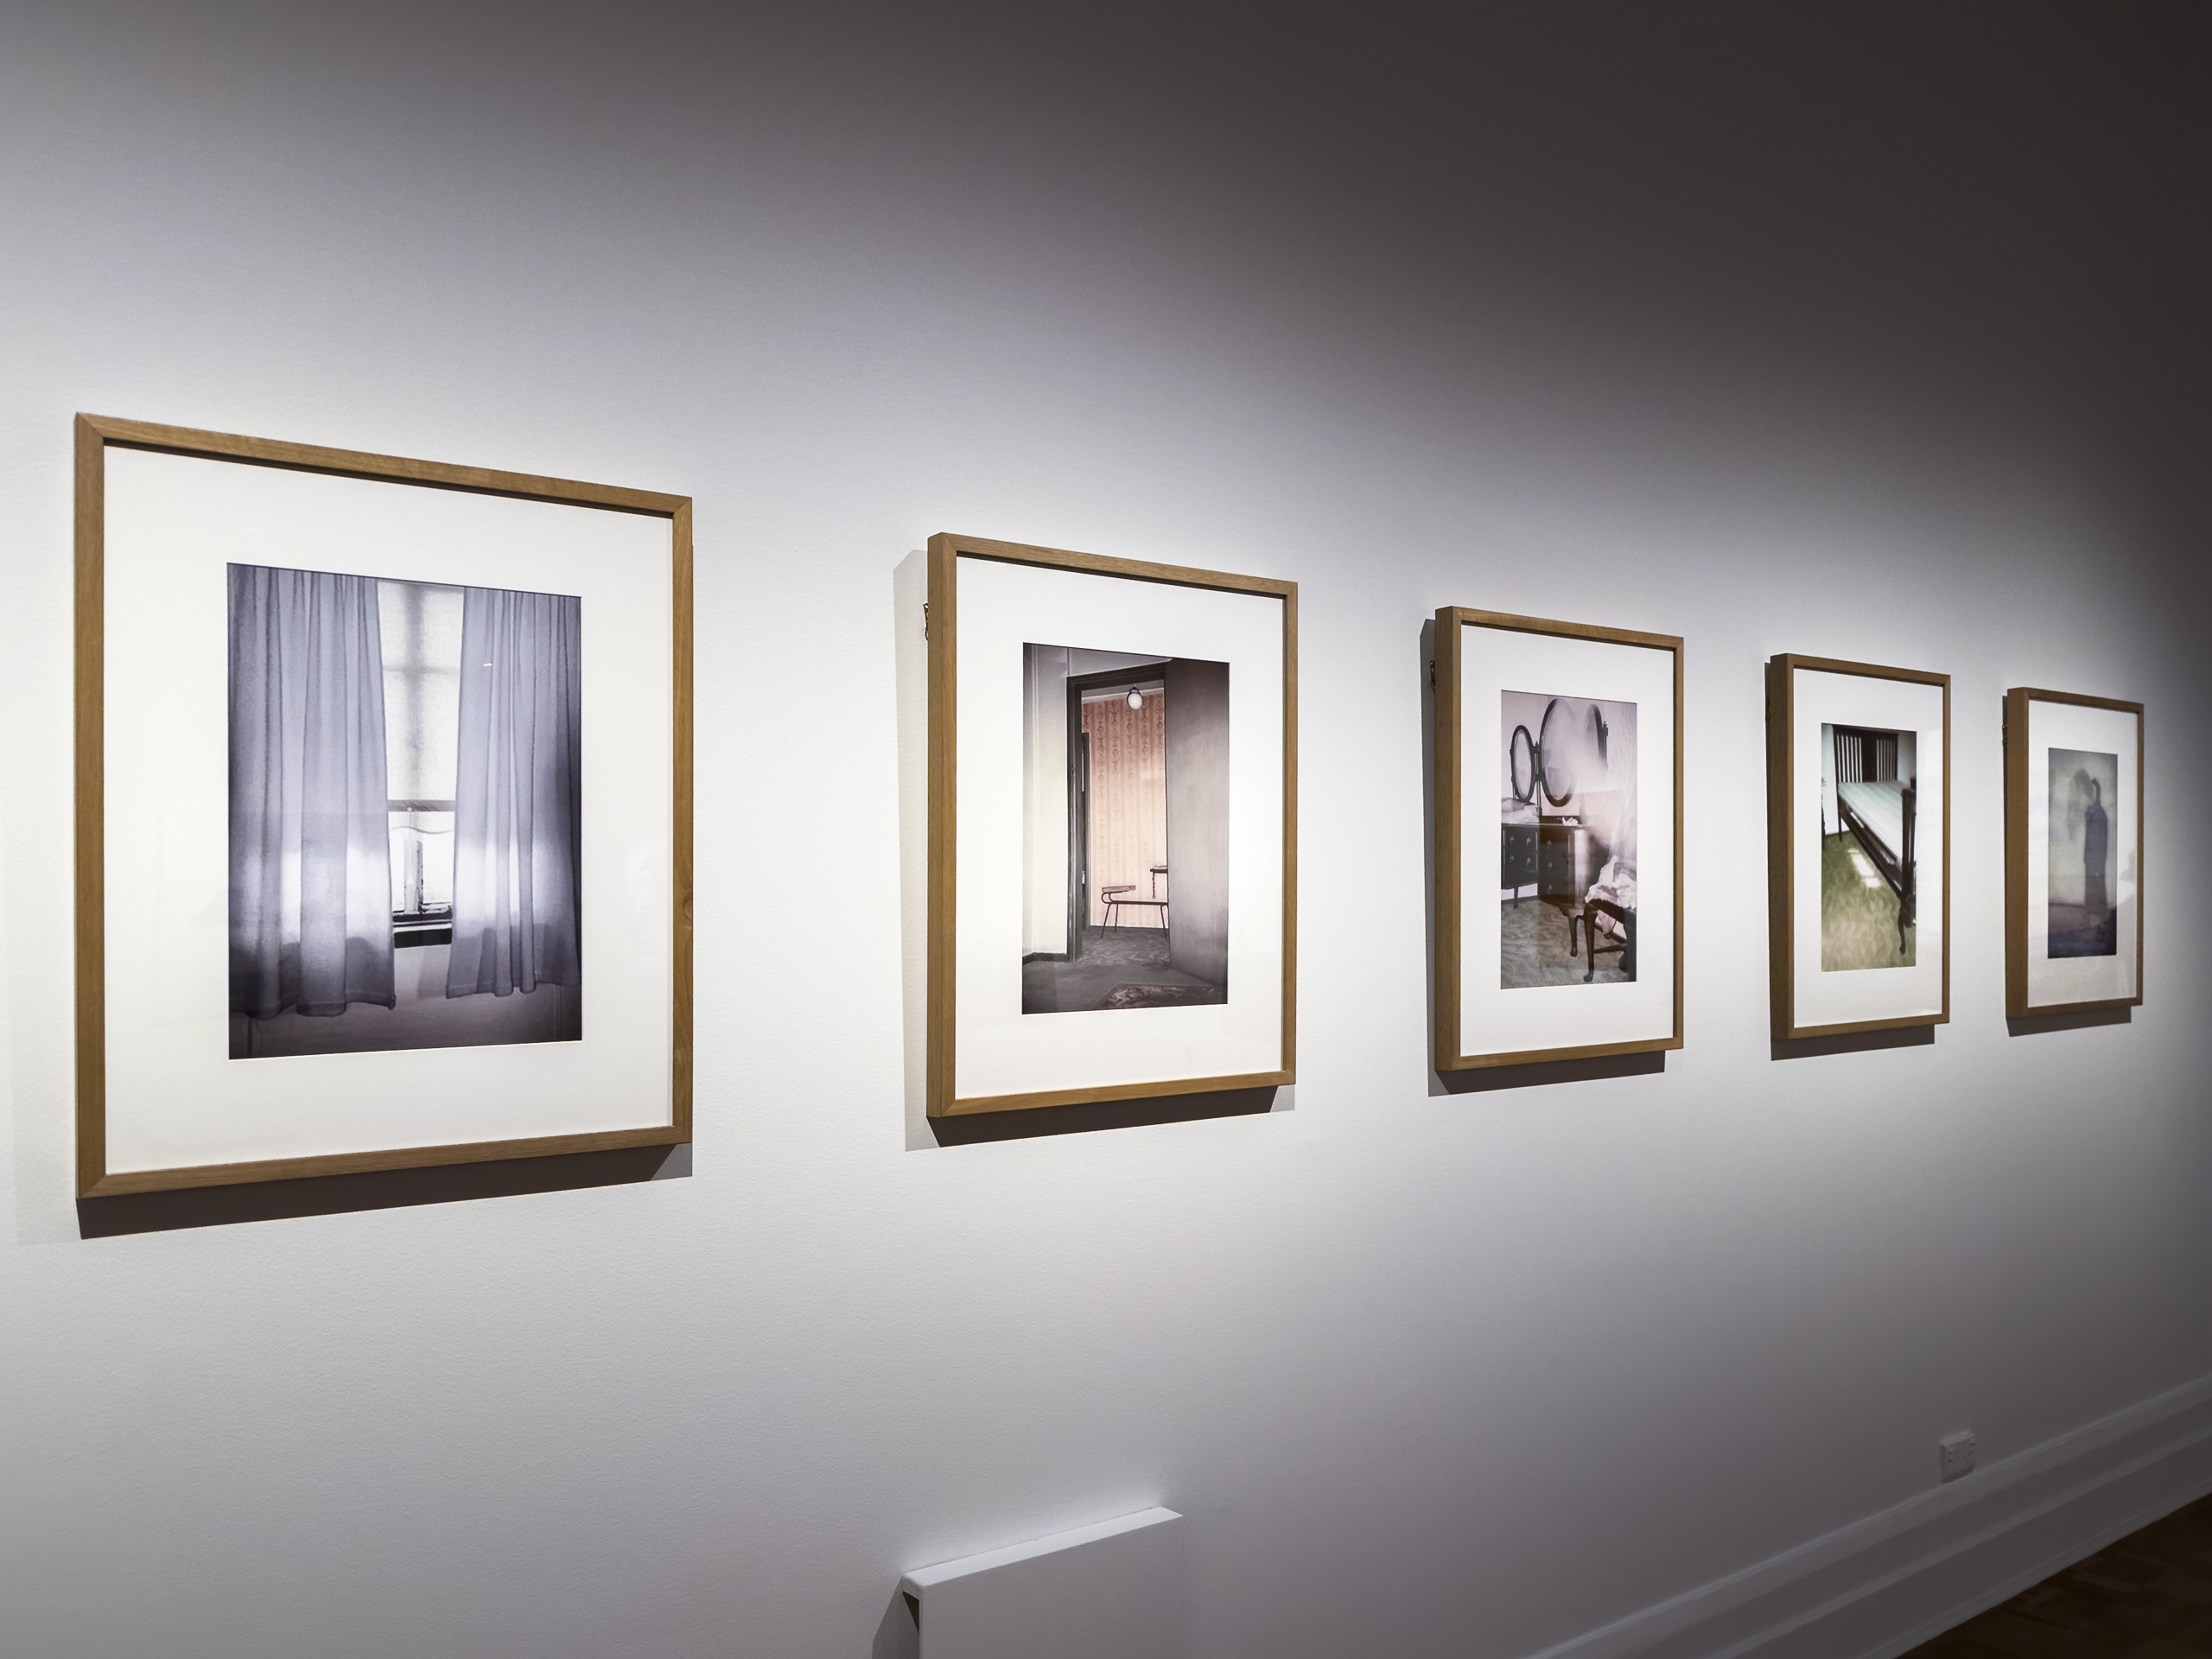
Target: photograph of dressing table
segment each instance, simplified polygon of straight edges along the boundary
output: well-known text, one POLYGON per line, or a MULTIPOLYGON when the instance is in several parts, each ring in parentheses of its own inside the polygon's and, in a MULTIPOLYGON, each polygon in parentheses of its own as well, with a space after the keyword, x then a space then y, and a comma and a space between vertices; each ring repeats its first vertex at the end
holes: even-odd
POLYGON ((1527 897, 1571 897, 1586 890, 1589 884, 1591 830, 1576 817, 1539 816, 1533 805, 1509 799, 1502 803, 1502 896, 1516 901, 1527 897))
MULTIPOLYGON (((1595 871, 1592 853, 1595 838, 1592 828, 1575 817, 1540 816, 1533 804, 1506 798, 1502 804, 1502 897, 1517 906, 1524 898, 1560 899, 1568 921, 1568 955, 1580 957, 1583 942, 1592 938, 1591 910, 1612 919, 1622 937, 1595 947, 1622 950, 1621 970, 1631 978, 1635 971, 1634 936, 1635 911, 1590 894, 1595 871)), ((1586 963, 1586 983, 1594 976, 1595 950, 1586 963)))
POLYGON ((1508 912, 1502 935, 1501 984, 1513 986, 1599 982, 1599 954, 1611 955, 1601 975, 1606 982, 1636 977, 1634 876, 1633 761, 1636 720, 1633 704, 1507 691, 1503 696, 1505 790, 1500 800, 1501 894, 1508 912), (1522 900, 1534 897, 1537 913, 1522 914, 1522 900))
POLYGON ((1447 606, 1435 614, 1436 847, 1437 888, 1434 1060, 1437 1071, 1606 1057, 1681 1046, 1681 641, 1674 637, 1447 606))

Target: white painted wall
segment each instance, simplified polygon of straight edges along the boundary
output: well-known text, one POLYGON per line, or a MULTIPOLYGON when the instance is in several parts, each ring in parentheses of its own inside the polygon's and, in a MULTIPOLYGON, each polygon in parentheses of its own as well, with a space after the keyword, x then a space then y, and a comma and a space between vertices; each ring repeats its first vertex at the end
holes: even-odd
POLYGON ((2154 15, 2017 19, 1993 59, 1960 20, 1823 24, 1763 10, 1435 22, 1004 11, 334 10, 35 3, 0 29, 0 1597, 11 1655, 887 1656, 901 1571, 1160 1503, 1188 1515, 1193 1649, 1205 1656, 1871 1652, 2211 1481, 2211 1367, 2204 774, 2200 417, 2202 108, 2154 15), (699 505, 698 1143, 688 1179, 86 1240, 69 1198, 70 414, 77 409, 690 493, 699 505), (1300 1083, 1274 1114, 946 1149, 908 1149, 897 659, 919 630, 892 572, 938 528, 1298 579, 1302 600, 1300 1083), (1446 1096, 1427 1071, 1422 620, 1448 602, 1687 636, 1687 1047, 1657 1073, 1446 1096), (1766 1039, 1761 663, 1781 650, 1948 670, 1955 677, 1953 1021, 1929 1045, 1776 1059, 1766 1039), (2150 705, 2148 1001, 2131 1025, 2012 1036, 2002 1016, 1999 693, 2018 683, 2135 696, 2150 705), (1936 1438, 1966 1426, 1989 1472, 1935 1492, 1936 1438))

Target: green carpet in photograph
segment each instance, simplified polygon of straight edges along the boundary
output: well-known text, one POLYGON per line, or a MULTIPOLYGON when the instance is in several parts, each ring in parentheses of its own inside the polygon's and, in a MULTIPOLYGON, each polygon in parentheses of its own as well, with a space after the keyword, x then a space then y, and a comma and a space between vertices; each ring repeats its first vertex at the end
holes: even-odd
MULTIPOLYGON (((1584 984, 1589 963, 1580 952, 1569 955, 1570 921, 1560 902, 1533 898, 1501 901, 1501 988, 1584 984)), ((1602 938, 1594 978, 1586 982, 1602 984, 1631 982, 1621 966, 1623 957, 1618 936, 1602 938)))
POLYGON ((1916 959, 1916 928, 1905 929, 1904 950, 1899 950, 1897 897, 1848 832, 1825 836, 1822 847, 1821 969, 1830 971, 1914 966, 1916 959), (1867 885, 1867 875, 1873 874, 1873 886, 1867 885))

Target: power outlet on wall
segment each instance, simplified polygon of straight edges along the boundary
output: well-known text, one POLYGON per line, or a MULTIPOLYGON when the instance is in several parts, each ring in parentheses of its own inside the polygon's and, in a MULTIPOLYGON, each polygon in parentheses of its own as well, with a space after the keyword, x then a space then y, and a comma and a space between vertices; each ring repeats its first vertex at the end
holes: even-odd
POLYGON ((1948 1483, 1971 1471, 1976 1464, 1976 1439, 1971 1431, 1961 1431, 1943 1438, 1939 1443, 1939 1460, 1941 1480, 1948 1483))

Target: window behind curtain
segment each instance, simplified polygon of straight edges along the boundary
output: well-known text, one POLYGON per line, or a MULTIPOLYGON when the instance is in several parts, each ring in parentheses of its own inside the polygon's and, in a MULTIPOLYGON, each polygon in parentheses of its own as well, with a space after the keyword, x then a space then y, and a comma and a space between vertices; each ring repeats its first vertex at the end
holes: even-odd
POLYGON ((408 939, 408 924, 450 923, 454 874, 454 833, 463 594, 459 588, 387 579, 378 583, 385 687, 395 923, 401 928, 401 943, 442 943, 448 934, 408 939))

